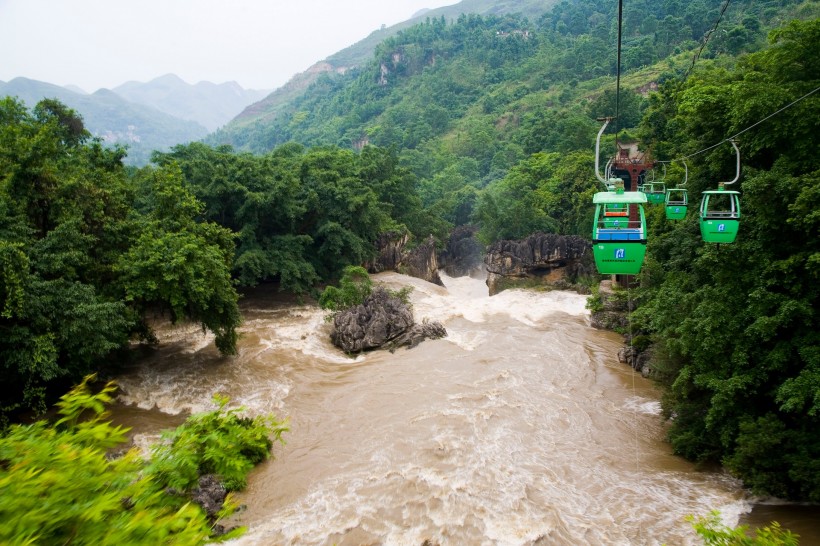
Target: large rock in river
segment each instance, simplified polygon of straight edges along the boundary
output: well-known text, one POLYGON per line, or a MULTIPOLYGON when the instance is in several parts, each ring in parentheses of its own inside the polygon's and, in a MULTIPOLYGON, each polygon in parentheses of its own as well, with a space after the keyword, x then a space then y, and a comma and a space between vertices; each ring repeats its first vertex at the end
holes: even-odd
POLYGON ((410 307, 381 287, 377 287, 365 299, 362 304, 340 312, 335 315, 333 322, 334 329, 331 333, 332 342, 347 353, 355 353, 383 347, 393 349, 405 345, 414 346, 426 338, 438 338, 446 336, 446 330, 439 322, 431 322, 415 323, 410 307))

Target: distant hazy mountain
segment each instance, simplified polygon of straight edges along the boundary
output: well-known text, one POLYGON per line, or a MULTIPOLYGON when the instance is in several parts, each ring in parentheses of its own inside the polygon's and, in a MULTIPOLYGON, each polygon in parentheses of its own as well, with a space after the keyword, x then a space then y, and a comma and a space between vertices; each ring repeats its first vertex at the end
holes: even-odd
POLYGON ((68 85, 64 86, 66 89, 70 90, 82 95, 86 95, 89 93, 88 92, 81 88, 75 85, 68 85))
POLYGON ((216 84, 204 81, 193 85, 187 83, 175 75, 169 74, 144 83, 131 81, 115 88, 111 91, 132 102, 149 106, 178 118, 198 122, 210 131, 214 131, 235 117, 247 106, 265 97, 271 90, 245 90, 235 82, 216 84))
POLYGON ((444 17, 447 21, 453 21, 463 14, 498 15, 520 13, 535 20, 552 8, 559 0, 463 0, 452 5, 434 9, 422 9, 415 13, 410 19, 392 26, 379 29, 360 41, 332 55, 325 60, 316 63, 303 72, 296 75, 286 84, 258 102, 250 105, 227 125, 228 131, 264 120, 270 120, 284 107, 301 94, 324 73, 343 73, 351 68, 363 65, 372 57, 378 44, 404 29, 430 18, 444 17))
POLYGON ((146 105, 134 103, 107 89, 102 89, 92 94, 82 94, 60 86, 25 78, 15 78, 9 82, 0 84, 0 96, 16 96, 30 108, 44 98, 56 98, 79 113, 83 118, 86 128, 95 136, 100 137, 107 142, 125 145, 129 148, 126 163, 134 165, 148 164, 152 150, 167 150, 174 145, 202 139, 209 131, 198 123, 177 118, 146 105))

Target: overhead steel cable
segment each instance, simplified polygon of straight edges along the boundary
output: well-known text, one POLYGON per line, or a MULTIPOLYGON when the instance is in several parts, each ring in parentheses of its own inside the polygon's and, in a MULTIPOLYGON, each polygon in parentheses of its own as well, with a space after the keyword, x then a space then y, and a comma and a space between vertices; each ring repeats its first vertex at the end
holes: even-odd
POLYGON ((688 77, 707 44, 711 36, 717 29, 731 1, 732 0, 726 0, 714 25, 706 34, 700 48, 694 56, 690 67, 687 71, 682 80, 685 81, 688 77))
POLYGON ((620 131, 619 116, 620 88, 621 63, 622 43, 622 31, 623 9, 623 0, 619 0, 618 9, 618 24, 617 47, 616 83, 616 101, 615 124, 615 138, 616 146, 617 148, 619 129, 620 131))
POLYGON ((820 86, 812 90, 795 100, 762 119, 749 126, 737 133, 724 139, 717 143, 693 153, 675 159, 664 161, 658 161, 658 163, 670 163, 685 160, 694 157, 717 147, 727 142, 735 139, 739 136, 786 110, 812 95, 820 90, 820 86))

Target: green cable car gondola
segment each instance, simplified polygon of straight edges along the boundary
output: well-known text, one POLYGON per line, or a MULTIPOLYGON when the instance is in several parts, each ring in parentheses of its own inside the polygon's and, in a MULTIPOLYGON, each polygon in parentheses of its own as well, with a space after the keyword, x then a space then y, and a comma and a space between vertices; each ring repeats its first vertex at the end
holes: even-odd
POLYGON ((625 192, 623 180, 616 178, 604 178, 599 172, 600 139, 611 118, 605 118, 604 123, 597 136, 595 154, 595 174, 606 190, 595 194, 592 201, 595 207, 592 235, 593 256, 599 273, 606 275, 635 275, 639 273, 646 253, 647 233, 643 204, 647 202, 647 195, 640 191, 625 192))
POLYGON ((700 209, 700 229, 703 240, 709 243, 729 244, 735 241, 739 228, 741 214, 739 197, 740 192, 725 190, 725 186, 735 183, 739 179, 740 173, 740 154, 735 142, 730 140, 731 144, 735 149, 737 157, 737 171, 735 179, 730 182, 720 183, 717 190, 704 191, 700 209))
POLYGON ((594 195, 593 202, 596 206, 592 235, 593 255, 599 273, 607 275, 611 274, 634 275, 639 273, 645 256, 647 240, 646 222, 642 205, 648 201, 643 192, 625 192, 621 187, 613 191, 599 192, 594 195), (605 210, 615 205, 624 206, 630 215, 617 218, 605 216, 605 210))
POLYGON ((647 201, 651 204, 661 204, 665 202, 666 192, 665 184, 661 182, 651 182, 643 185, 645 189, 644 192, 647 197, 647 201))
POLYGON ((686 189, 680 188, 671 188, 667 190, 665 200, 665 206, 666 218, 669 220, 681 220, 685 218, 687 210, 688 200, 688 193, 686 189))
POLYGON ((700 212, 700 228, 703 241, 711 243, 734 243, 738 232, 740 220, 740 211, 739 192, 725 190, 722 183, 718 190, 704 191, 700 212))
MULTIPOLYGON (((686 215, 688 203, 688 191, 681 187, 671 188, 666 191, 665 202, 665 212, 667 220, 683 220, 686 215)), ((680 186, 685 186, 688 180, 688 167, 685 161, 683 161, 685 169, 685 177, 680 186)))

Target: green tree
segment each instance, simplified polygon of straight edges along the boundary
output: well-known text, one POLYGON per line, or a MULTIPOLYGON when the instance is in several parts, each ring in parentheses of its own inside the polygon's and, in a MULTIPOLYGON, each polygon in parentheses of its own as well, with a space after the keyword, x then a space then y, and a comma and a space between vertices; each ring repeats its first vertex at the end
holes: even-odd
MULTIPOLYGON (((820 340, 816 310, 820 301, 816 265, 820 242, 817 217, 813 208, 819 195, 816 182, 820 166, 806 117, 819 103, 811 96, 758 127, 754 124, 820 84, 817 61, 804 55, 820 46, 820 21, 794 22, 771 34, 771 48, 746 57, 734 71, 702 69, 680 88, 666 87, 667 96, 650 115, 648 127, 654 132, 664 117, 679 130, 679 153, 702 149, 750 126, 740 139, 743 158, 741 235, 735 244, 718 247, 701 243, 694 218, 669 228, 650 239, 649 252, 656 261, 637 318, 658 338, 656 365, 671 382, 663 403, 666 412, 673 420, 668 434, 675 452, 697 460, 721 461, 754 490, 787 498, 815 501, 820 498, 820 435, 820 340)), ((690 195, 714 186, 715 179, 729 180, 734 172, 734 159, 723 147, 708 151, 690 164, 690 195)))
POLYGON ((0 397, 0 414, 27 408, 45 409, 47 386, 60 379, 76 380, 96 369, 107 355, 125 344, 137 321, 134 315, 118 297, 112 284, 114 259, 126 244, 131 223, 128 217, 130 194, 121 164, 122 150, 108 150, 89 138, 78 115, 54 100, 42 101, 30 112, 16 100, 7 98, 0 101, 0 254, 2 261, 0 336, 0 364, 4 377, 4 388, 0 397))
POLYGON ((151 173, 152 208, 144 222, 141 234, 127 252, 121 255, 116 267, 126 300, 140 310, 155 306, 168 310, 173 321, 187 319, 200 322, 204 328, 214 332, 217 349, 226 354, 235 354, 238 335, 236 330, 241 321, 238 305, 238 296, 230 275, 234 252, 234 233, 213 223, 195 221, 203 208, 202 204, 184 188, 181 173, 177 167, 169 166, 151 173))
POLYGON ((344 270, 338 287, 330 285, 325 288, 319 299, 319 304, 321 308, 331 311, 333 313, 361 304, 364 300, 372 291, 372 282, 366 270, 359 266, 348 266, 344 270))

